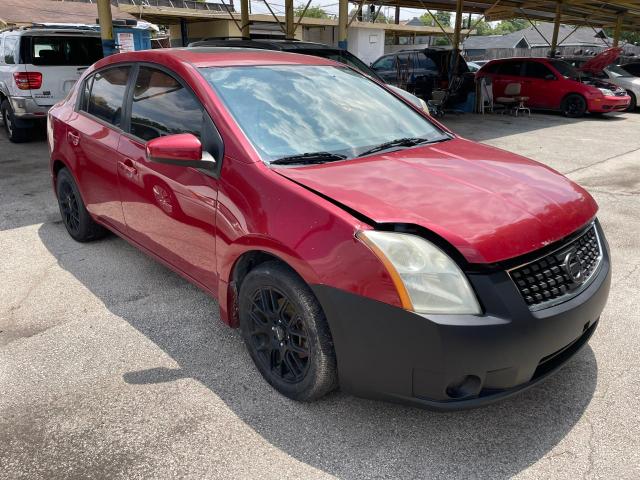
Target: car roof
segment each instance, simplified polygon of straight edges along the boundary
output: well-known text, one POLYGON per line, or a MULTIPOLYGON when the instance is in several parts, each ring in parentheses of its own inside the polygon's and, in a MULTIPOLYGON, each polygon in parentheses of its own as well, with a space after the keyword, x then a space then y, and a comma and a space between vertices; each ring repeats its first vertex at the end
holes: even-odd
POLYGON ((69 28, 30 28, 26 29, 22 28, 13 28, 0 31, 1 34, 9 34, 11 33, 23 36, 77 36, 100 37, 100 33, 98 31, 89 29, 69 28))
POLYGON ((161 64, 170 60, 199 67, 232 66, 275 65, 342 65, 336 62, 324 58, 263 49, 202 47, 190 47, 188 48, 180 48, 145 50, 112 55, 97 62, 95 66, 97 68, 116 63, 129 62, 142 62, 146 61, 161 64))

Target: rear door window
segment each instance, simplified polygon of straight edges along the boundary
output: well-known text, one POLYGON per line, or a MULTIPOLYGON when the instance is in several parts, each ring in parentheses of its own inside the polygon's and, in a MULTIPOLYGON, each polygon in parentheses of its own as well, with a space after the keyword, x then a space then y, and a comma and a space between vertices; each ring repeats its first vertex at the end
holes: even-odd
POLYGON ((388 56, 380 59, 375 62, 372 66, 375 70, 390 70, 394 68, 395 64, 395 57, 393 56, 388 56))
POLYGON ((519 61, 508 61, 500 64, 498 72, 500 75, 511 76, 521 76, 521 73, 523 62, 519 61))
MULTIPOLYGON (((92 78, 92 84, 90 88, 88 101, 86 103, 86 111, 90 114, 107 122, 117 127, 122 126, 122 111, 129 75, 131 70, 129 66, 113 67, 96 73, 92 78)), ((84 86, 87 86, 88 80, 84 86)))
POLYGON ((31 39, 31 63, 35 65, 44 66, 58 66, 62 65, 77 66, 87 66, 91 65, 103 57, 102 47, 100 38, 96 37, 83 36, 77 37, 53 36, 36 36, 31 39))
POLYGON ((525 76, 528 77, 540 79, 544 79, 550 76, 555 77, 550 69, 540 62, 529 61, 525 63, 525 76))
POLYGON ((130 133, 139 138, 146 141, 161 136, 184 133, 191 133, 201 138, 204 114, 203 108, 192 92, 186 88, 172 76, 157 69, 148 67, 140 67, 136 81, 132 99, 130 133))
POLYGON ((418 52, 416 56, 417 62, 418 67, 422 69, 429 70, 438 73, 438 68, 436 64, 432 59, 428 57, 422 52, 418 52))

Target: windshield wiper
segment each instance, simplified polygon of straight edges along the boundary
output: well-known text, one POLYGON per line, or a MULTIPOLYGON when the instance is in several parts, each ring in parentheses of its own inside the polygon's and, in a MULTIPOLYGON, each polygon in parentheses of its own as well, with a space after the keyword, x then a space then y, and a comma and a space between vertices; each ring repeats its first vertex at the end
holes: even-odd
POLYGON ((400 138, 380 144, 365 151, 359 154, 358 157, 362 157, 385 150, 396 147, 409 147, 421 144, 426 144, 435 143, 451 139, 452 138, 448 135, 434 139, 428 139, 417 137, 412 137, 400 138))
POLYGON ((345 155, 332 153, 323 151, 313 152, 288 156, 277 159, 270 162, 272 164, 280 165, 301 164, 318 164, 328 162, 343 160, 348 157, 345 155))

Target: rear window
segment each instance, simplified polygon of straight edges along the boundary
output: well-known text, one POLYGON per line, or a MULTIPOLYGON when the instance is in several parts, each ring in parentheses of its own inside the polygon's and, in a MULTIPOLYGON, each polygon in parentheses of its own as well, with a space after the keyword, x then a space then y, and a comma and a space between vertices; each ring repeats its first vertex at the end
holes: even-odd
POLYGON ((48 66, 58 66, 62 65, 81 66, 87 66, 91 65, 103 57, 102 47, 100 38, 83 36, 79 37, 51 36, 36 36, 31 39, 31 63, 35 65, 48 66))

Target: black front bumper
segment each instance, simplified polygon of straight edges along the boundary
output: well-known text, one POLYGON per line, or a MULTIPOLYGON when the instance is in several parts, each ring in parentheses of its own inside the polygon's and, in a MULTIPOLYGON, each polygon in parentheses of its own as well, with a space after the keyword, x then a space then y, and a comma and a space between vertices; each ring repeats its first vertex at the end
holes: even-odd
POLYGON ((555 306, 533 312, 528 307, 507 273, 470 274, 469 278, 484 308, 484 315, 421 315, 330 287, 319 285, 311 286, 324 309, 331 329, 338 362, 338 371, 342 390, 358 396, 388 400, 445 410, 477 407, 492 402, 528 388, 555 371, 584 346, 594 331, 607 299, 610 285, 610 261, 605 241, 603 244, 603 259, 598 272, 587 288, 574 298, 555 306))

